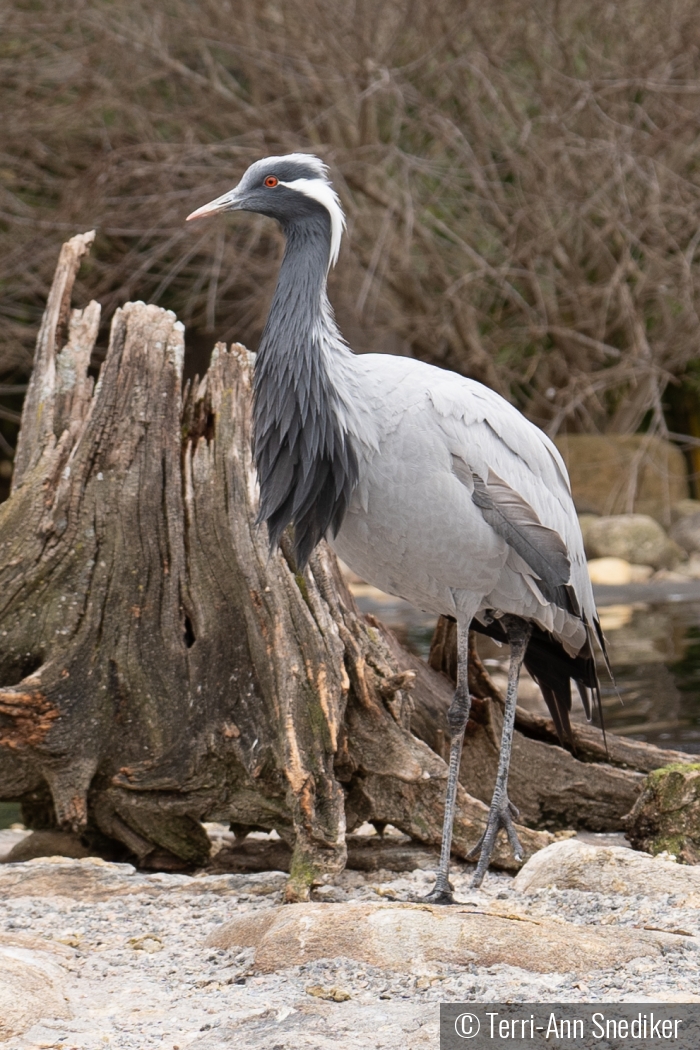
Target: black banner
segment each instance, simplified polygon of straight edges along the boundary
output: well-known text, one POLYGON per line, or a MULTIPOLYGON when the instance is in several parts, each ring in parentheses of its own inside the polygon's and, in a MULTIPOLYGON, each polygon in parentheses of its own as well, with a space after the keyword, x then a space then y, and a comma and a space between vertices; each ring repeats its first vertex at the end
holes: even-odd
POLYGON ((440 1050, 655 1050, 662 1047, 671 1050, 700 1050, 700 1004, 606 1003, 586 1004, 576 1003, 526 1004, 440 1003, 440 1050))

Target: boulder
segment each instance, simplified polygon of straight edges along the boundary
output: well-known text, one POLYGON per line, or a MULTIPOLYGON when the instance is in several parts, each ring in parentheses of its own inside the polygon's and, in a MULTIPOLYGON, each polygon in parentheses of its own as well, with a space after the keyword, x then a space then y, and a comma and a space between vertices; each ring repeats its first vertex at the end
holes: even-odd
POLYGON ((627 835, 635 848, 645 850, 652 854, 669 853, 685 864, 700 865, 700 763, 694 764, 676 764, 656 770, 647 777, 642 791, 626 821, 627 835))
POLYGON ((236 950, 254 948, 254 969, 260 973, 271 973, 321 959, 342 956, 366 964, 418 975, 433 971, 436 963, 485 966, 509 965, 536 972, 574 972, 587 975, 593 969, 617 967, 638 956, 657 957, 662 951, 682 947, 682 938, 634 929, 611 929, 569 924, 545 918, 462 905, 447 908, 420 903, 362 903, 318 903, 278 906, 231 919, 206 939, 206 947, 236 950))
POLYGON ((679 567, 679 571, 688 579, 700 579, 700 551, 690 553, 688 561, 683 566, 679 567))
POLYGON ((654 570, 652 566, 646 565, 634 565, 624 559, 615 557, 592 558, 588 562, 588 572, 592 583, 600 585, 621 586, 633 583, 643 583, 648 581, 653 574, 654 570))
POLYGON ((0 830, 0 863, 5 859, 16 845, 24 838, 29 836, 31 832, 14 828, 0 830))
POLYGON ((6 862, 12 863, 53 856, 76 859, 90 856, 90 851, 83 843, 77 834, 56 830, 34 831, 26 836, 22 836, 5 857, 6 862))
POLYGON ((688 498, 679 501, 671 505, 671 522, 675 524, 679 520, 684 517, 700 513, 700 500, 688 498))
POLYGON ((578 517, 579 524, 584 542, 585 546, 588 528, 601 516, 597 514, 587 513, 580 513, 578 517))
POLYGON ((586 554, 590 559, 619 558, 636 565, 651 566, 655 569, 670 568, 687 557, 685 552, 667 536, 663 528, 651 516, 638 514, 598 517, 586 530, 586 554))
POLYGON ((669 537, 687 552, 692 553, 700 551, 700 510, 690 514, 679 516, 669 531, 669 537))
POLYGON ((600 847, 587 844, 575 839, 566 839, 552 844, 534 855, 523 867, 513 881, 513 888, 528 895, 542 889, 579 890, 609 895, 636 895, 673 894, 678 897, 678 906, 700 907, 700 869, 684 866, 662 857, 657 858, 627 848, 614 846, 600 847))
POLYGON ((666 525, 670 519, 670 506, 689 496, 685 457, 678 447, 662 439, 642 434, 629 435, 561 435, 555 438, 555 442, 564 459, 570 476, 574 501, 579 513, 620 514, 630 511, 651 515, 666 525))
POLYGON ((0 943, 0 1043, 18 1036, 43 1019, 60 1020, 71 1016, 63 989, 64 974, 61 968, 48 957, 47 953, 34 951, 14 944, 0 943))

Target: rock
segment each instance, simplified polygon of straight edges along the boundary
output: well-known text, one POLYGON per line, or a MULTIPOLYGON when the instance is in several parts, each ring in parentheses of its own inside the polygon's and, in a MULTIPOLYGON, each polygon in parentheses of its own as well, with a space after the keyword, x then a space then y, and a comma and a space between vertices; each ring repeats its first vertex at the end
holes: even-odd
POLYGON ((147 896, 215 893, 222 896, 234 896, 244 893, 254 896, 262 896, 279 890, 286 882, 285 876, 279 872, 267 872, 259 874, 222 874, 189 876, 171 873, 140 874, 132 865, 107 862, 93 857, 77 860, 53 857, 0 866, 0 900, 24 896, 41 898, 61 896, 83 901, 100 901, 138 894, 147 896))
POLYGON ((654 572, 653 566, 633 564, 621 558, 609 557, 591 559, 588 562, 588 572, 592 583, 600 585, 623 586, 632 583, 645 583, 650 579, 654 572))
MULTIPOLYGON (((699 870, 635 855, 658 872, 672 871, 664 884, 673 892, 646 894, 648 875, 618 878, 621 893, 543 891, 530 895, 515 891, 511 877, 489 874, 479 894, 470 891, 471 868, 456 863, 452 873, 458 899, 473 901, 471 907, 432 909, 413 903, 433 882, 427 871, 390 878, 347 871, 326 887, 337 894, 333 904, 318 902, 311 912, 297 906, 279 908, 286 879, 281 873, 252 876, 143 874, 126 865, 57 858, 0 866, 0 945, 23 950, 22 961, 39 969, 41 952, 56 964, 57 972, 45 967, 46 987, 67 993, 73 1018, 63 1020, 61 1004, 44 995, 44 1017, 2 1046, 23 1050, 45 1047, 186 1047, 198 1050, 289 1048, 381 1047, 385 1050, 424 1050, 439 1044, 437 1001, 516 1002, 692 1002, 700 983, 700 938, 698 914, 686 889, 699 870), (260 926, 252 946, 239 951, 204 948, 204 941, 233 917, 266 922, 269 972, 253 972, 261 956, 260 926), (297 953, 279 920, 296 923, 297 953), (322 953, 302 967, 288 967, 288 960, 322 953), (379 966, 353 960, 353 943, 361 960, 369 953, 379 966), (371 924, 366 905, 382 906, 371 924), (490 965, 504 958, 515 965, 490 965), (381 964, 385 953, 392 967, 381 964)), ((593 889, 609 887, 605 872, 616 867, 609 861, 593 873, 593 889)))
POLYGON ((146 935, 144 936, 130 938, 127 943, 135 951, 143 951, 149 954, 152 954, 163 950, 163 943, 161 939, 154 935, 146 935))
POLYGON ((690 868, 662 858, 657 858, 622 847, 598 847, 585 844, 575 839, 567 839, 553 844, 534 855, 524 866, 514 880, 513 887, 520 892, 529 893, 548 888, 581 890, 603 894, 623 894, 628 897, 635 895, 673 894, 678 896, 677 906, 700 907, 700 869, 690 868))
POLYGON ((580 526, 583 539, 585 545, 587 532, 590 525, 596 521, 600 515, 584 513, 578 515, 579 526, 580 526))
POLYGON ((82 842, 79 836, 70 832, 56 830, 34 831, 21 838, 4 858, 6 863, 12 863, 53 856, 75 859, 84 858, 90 856, 90 851, 82 842))
POLYGON ((599 517, 587 527, 586 552, 589 559, 612 558, 624 559, 632 564, 650 566, 655 569, 670 568, 686 557, 685 552, 667 536, 662 527, 651 516, 638 514, 599 517))
POLYGON ((348 991, 335 986, 329 988, 319 985, 313 985, 306 988, 307 994, 317 998, 323 999, 336 1002, 343 1002, 348 1001, 353 997, 348 991))
POLYGON ((672 526, 669 533, 670 538, 689 553, 700 552, 700 509, 694 513, 680 516, 672 526))
POLYGON ((24 838, 28 837, 32 833, 25 830, 10 828, 8 829, 0 830, 0 863, 4 860, 15 846, 24 838))
POLYGON ((635 848, 645 850, 655 855, 666 852, 678 858, 682 863, 692 865, 700 864, 700 763, 694 764, 676 764, 656 770, 647 777, 642 792, 626 821, 628 837, 635 848))
POLYGON ((684 517, 700 513, 700 500, 692 499, 684 499, 672 504, 671 509, 671 522, 674 524, 684 517))
POLYGON ((691 553, 687 562, 680 566, 678 571, 682 572, 683 576, 687 579, 700 579, 700 551, 691 553))
POLYGON ((653 583, 687 584, 691 578, 685 570, 685 566, 679 566, 676 570, 661 569, 653 575, 653 583))
POLYGON ((631 576, 631 583, 644 583, 649 581, 654 574, 654 570, 653 566, 641 564, 630 564, 631 576))
POLYGON ((677 447, 661 439, 639 434, 626 436, 612 435, 562 435, 555 438, 555 442, 566 463, 570 476, 574 501, 579 513, 622 514, 630 509, 629 496, 633 497, 632 506, 633 512, 650 515, 666 525, 669 521, 670 506, 686 499, 689 495, 685 457, 677 447))
POLYGON ((32 951, 26 948, 0 943, 0 1042, 6 1041, 24 1032, 42 1019, 65 1019, 71 1016, 63 990, 64 973, 50 958, 47 953, 32 951))
POLYGON ((419 903, 313 903, 273 907, 230 920, 206 939, 206 947, 240 950, 254 948, 254 970, 264 974, 326 958, 341 956, 369 965, 421 975, 432 971, 436 964, 491 966, 505 964, 536 972, 566 972, 587 973, 591 970, 620 965, 640 956, 653 956, 683 943, 680 937, 638 930, 579 927, 545 918, 477 909, 462 904, 447 908, 419 903))
POLYGON ((592 583, 604 585, 626 585, 632 582, 632 568, 631 563, 621 558, 611 557, 588 559, 588 572, 592 583))

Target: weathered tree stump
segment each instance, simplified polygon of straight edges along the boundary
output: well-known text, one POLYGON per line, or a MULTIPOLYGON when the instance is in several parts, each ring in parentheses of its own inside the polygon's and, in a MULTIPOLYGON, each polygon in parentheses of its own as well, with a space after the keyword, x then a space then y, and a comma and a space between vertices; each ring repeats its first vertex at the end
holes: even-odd
MULTIPOLYGON (((87 373, 101 315, 98 303, 70 311, 72 282, 94 236, 86 233, 64 244, 37 344, 34 370, 27 395, 10 499, 0 507, 0 799, 21 801, 29 826, 71 828, 96 845, 117 843, 146 867, 202 864, 210 852, 202 820, 229 821, 241 835, 249 828, 275 828, 292 849, 288 896, 302 899, 318 877, 341 870, 346 858, 345 833, 366 820, 393 824, 424 845, 439 843, 445 782, 444 717, 451 689, 446 677, 406 653, 379 623, 360 616, 326 545, 319 546, 303 574, 296 573, 289 549, 269 554, 265 530, 254 527, 257 493, 250 449, 251 354, 241 346, 216 345, 206 377, 181 393, 184 330, 172 313, 141 303, 126 304, 113 318, 109 348, 95 388, 87 373)), ((498 703, 485 700, 476 706, 464 764, 467 790, 459 789, 454 852, 464 857, 484 828, 489 783, 473 784, 470 769, 485 777, 495 744, 498 703)), ((516 744, 515 755, 536 745, 575 765, 579 783, 591 769, 547 741, 552 728, 542 721, 516 744)), ((602 821, 619 820, 639 779, 628 772, 621 797, 602 821)), ((548 833, 520 828, 526 856, 551 840, 548 833)), ((557 816, 553 805, 539 824, 570 823, 572 805, 557 816)), ((495 865, 515 867, 504 842, 494 856, 495 865)), ((538 773, 537 799, 558 789, 538 773)), ((488 696, 489 690, 474 663, 476 696, 488 696)), ((525 821, 539 823, 532 803, 525 821)))

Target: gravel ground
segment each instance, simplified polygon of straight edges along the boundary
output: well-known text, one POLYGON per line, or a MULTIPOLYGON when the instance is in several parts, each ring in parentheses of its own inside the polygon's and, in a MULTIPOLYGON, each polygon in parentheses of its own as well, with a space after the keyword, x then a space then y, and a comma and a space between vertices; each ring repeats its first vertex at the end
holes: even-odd
MULTIPOLYGON (((484 906, 497 901, 517 915, 553 916, 574 924, 635 926, 681 933, 696 939, 685 948, 654 959, 642 957, 620 970, 593 971, 583 980, 571 974, 534 974, 513 966, 463 967, 436 964, 434 972, 416 977, 336 957, 262 976, 252 972, 252 950, 237 952, 202 947, 207 934, 237 913, 255 913, 280 903, 285 876, 280 873, 189 877, 163 874, 137 876, 143 892, 103 900, 13 896, 4 900, 0 920, 0 944, 4 935, 57 941, 72 948, 72 957, 62 963, 68 970, 66 990, 74 1020, 40 1024, 3 1045, 9 1050, 45 1047, 134 1050, 150 1047, 208 1050, 226 1046, 280 1050, 338 1046, 396 1048, 438 1047, 438 1001, 682 1001, 697 995, 700 981, 700 909, 681 907, 674 895, 643 896, 546 889, 525 895, 516 891, 511 877, 490 873, 479 893, 469 890, 470 867, 457 868, 453 881, 459 899, 484 906)), ((410 900, 428 891, 431 873, 416 871, 408 874, 346 872, 314 894, 317 901, 410 900)), ((119 875, 135 877, 128 865, 109 865, 119 875)))

